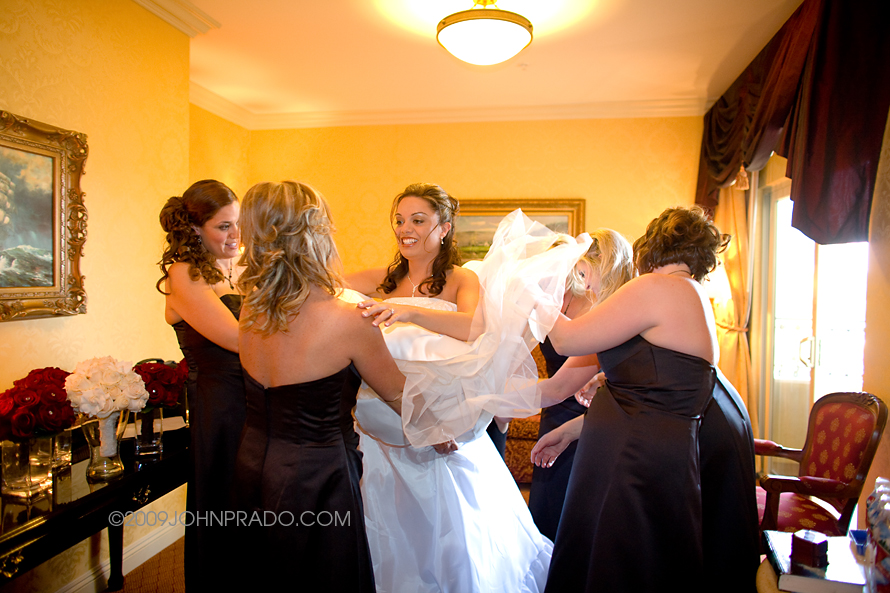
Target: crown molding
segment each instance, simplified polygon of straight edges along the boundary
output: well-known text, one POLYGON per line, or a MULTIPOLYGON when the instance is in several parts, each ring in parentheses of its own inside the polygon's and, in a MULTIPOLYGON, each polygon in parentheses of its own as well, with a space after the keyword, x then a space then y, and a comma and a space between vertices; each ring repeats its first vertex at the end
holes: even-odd
POLYGON ((189 86, 189 102, 226 120, 249 130, 257 129, 254 124, 255 114, 239 106, 195 83, 190 81, 189 86))
POLYGON ((245 109, 192 82, 190 86, 190 102, 220 117, 249 130, 295 129, 356 126, 515 121, 674 117, 703 116, 708 106, 705 100, 697 98, 649 101, 608 102, 584 104, 518 107, 394 111, 382 110, 258 114, 245 109))
POLYGON ((221 24, 187 0, 132 0, 136 3, 187 35, 191 37, 206 33, 211 29, 220 28, 221 24))

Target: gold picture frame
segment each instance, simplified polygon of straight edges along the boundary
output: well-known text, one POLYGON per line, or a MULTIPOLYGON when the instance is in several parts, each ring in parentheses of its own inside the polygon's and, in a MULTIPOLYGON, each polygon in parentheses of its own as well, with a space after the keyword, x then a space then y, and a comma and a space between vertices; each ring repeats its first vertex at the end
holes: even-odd
POLYGON ((540 222, 552 230, 576 236, 583 232, 584 226, 586 201, 582 199, 465 199, 460 201, 460 213, 456 221, 455 236, 463 261, 478 260, 483 259, 489 248, 498 224, 507 214, 519 208, 531 219, 540 222))
POLYGON ((0 321, 81 314, 86 313, 86 296, 83 277, 80 273, 80 262, 86 237, 87 212, 84 205, 80 182, 88 152, 87 138, 85 134, 30 120, 6 111, 0 111, 0 321))

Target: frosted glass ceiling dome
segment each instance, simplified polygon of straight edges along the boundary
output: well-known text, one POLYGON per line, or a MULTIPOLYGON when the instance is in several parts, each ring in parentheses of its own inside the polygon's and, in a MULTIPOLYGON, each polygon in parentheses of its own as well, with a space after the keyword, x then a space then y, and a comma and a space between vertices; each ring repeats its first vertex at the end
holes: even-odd
POLYGON ((483 6, 481 9, 474 8, 452 14, 440 21, 437 28, 437 41, 448 51, 460 60, 477 65, 493 65, 510 59, 530 44, 533 36, 533 27, 530 21, 517 13, 487 7, 494 4, 496 0, 474 0, 476 6, 483 6))

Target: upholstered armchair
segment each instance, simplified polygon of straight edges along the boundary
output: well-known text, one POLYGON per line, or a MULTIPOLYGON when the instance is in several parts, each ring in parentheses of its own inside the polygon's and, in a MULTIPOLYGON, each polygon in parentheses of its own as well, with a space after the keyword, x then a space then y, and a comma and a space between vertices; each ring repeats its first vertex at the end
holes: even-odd
POLYGON ((867 393, 833 393, 816 400, 810 413, 806 440, 803 449, 789 449, 771 441, 755 439, 755 454, 787 458, 799 463, 799 476, 766 475, 761 478, 757 494, 762 530, 796 531, 800 529, 810 529, 834 536, 846 534, 887 420, 887 406, 875 396, 867 393))

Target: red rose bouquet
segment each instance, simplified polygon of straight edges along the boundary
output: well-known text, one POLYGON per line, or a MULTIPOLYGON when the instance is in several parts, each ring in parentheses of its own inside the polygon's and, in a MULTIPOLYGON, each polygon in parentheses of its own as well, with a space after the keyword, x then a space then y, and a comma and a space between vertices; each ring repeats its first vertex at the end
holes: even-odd
POLYGON ((13 387, 0 395, 0 440, 22 440, 37 436, 45 436, 55 434, 72 426, 77 417, 66 395, 65 380, 70 373, 54 367, 32 370, 25 378, 14 381, 13 387))
POLYGON ((134 367, 134 371, 143 379, 149 395, 145 412, 150 408, 159 407, 175 407, 178 403, 184 387, 187 374, 184 365, 171 366, 158 362, 141 362, 134 367))

